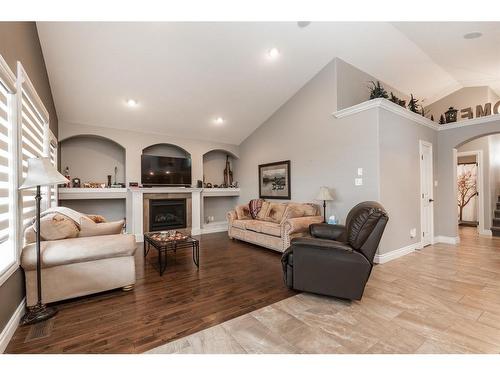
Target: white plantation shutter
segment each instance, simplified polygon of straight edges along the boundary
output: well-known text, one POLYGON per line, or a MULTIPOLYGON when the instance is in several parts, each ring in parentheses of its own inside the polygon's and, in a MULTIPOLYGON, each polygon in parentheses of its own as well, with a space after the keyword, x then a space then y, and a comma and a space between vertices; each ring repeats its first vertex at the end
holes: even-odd
POLYGON ((16 251, 17 242, 16 238, 15 199, 17 195, 15 181, 15 164, 16 160, 13 156, 15 153, 15 92, 16 88, 14 75, 0 54, 0 278, 2 282, 8 276, 7 272, 13 266, 17 267, 16 260, 17 260, 16 251))
MULTIPOLYGON (((49 129, 49 140, 48 147, 49 147, 48 151, 50 160, 52 164, 57 169, 58 155, 58 146, 57 139, 49 129)), ((49 191, 50 203, 50 207, 58 207, 58 190, 57 185, 51 185, 49 191)))
MULTIPOLYGON (((48 114, 29 79, 21 64, 18 62, 18 109, 20 116, 18 123, 20 128, 19 131, 20 145, 19 149, 21 163, 19 184, 21 184, 27 175, 28 159, 33 158, 48 156, 48 114)), ((21 213, 22 227, 31 222, 36 213, 35 198, 37 188, 33 188, 20 191, 21 199, 21 213)), ((42 199, 41 210, 48 209, 50 202, 49 187, 42 187, 42 199)))

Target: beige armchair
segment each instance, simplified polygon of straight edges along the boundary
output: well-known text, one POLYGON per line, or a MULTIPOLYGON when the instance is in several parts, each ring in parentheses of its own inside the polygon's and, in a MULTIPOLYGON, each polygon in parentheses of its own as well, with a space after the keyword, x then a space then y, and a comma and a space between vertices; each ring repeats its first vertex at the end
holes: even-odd
MULTIPOLYGON (((53 240, 41 240, 42 289, 42 303, 49 303, 118 288, 131 291, 135 283, 135 263, 134 256, 136 248, 135 236, 127 234, 91 235, 86 237, 80 236, 86 234, 68 218, 62 220, 55 214, 54 225, 60 227, 50 233, 51 235, 63 233, 67 229, 62 226, 73 227, 68 238, 53 240)), ((25 273, 26 295, 28 307, 37 304, 36 251, 33 227, 29 225, 24 232, 25 245, 21 254, 21 265, 25 273)))

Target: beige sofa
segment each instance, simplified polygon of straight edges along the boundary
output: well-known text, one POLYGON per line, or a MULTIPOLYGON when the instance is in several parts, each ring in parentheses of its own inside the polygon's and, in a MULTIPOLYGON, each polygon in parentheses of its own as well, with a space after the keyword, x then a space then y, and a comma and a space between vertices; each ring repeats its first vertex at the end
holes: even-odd
MULTIPOLYGON (((132 289, 135 283, 135 263, 134 256, 136 248, 135 236, 126 234, 101 235, 86 237, 80 237, 78 232, 76 237, 41 242, 42 278, 42 303, 49 303, 118 288, 126 290, 132 289)), ((30 225, 25 231, 25 244, 21 256, 21 265, 25 272, 26 293, 28 306, 34 306, 37 301, 36 252, 33 229, 30 225)))
POLYGON ((309 225, 315 223, 319 223, 323 221, 319 206, 311 203, 278 203, 265 201, 261 209, 254 218, 251 216, 248 205, 239 205, 233 210, 227 213, 228 227, 228 234, 231 239, 237 239, 259 245, 276 251, 283 252, 289 247, 291 239, 295 237, 309 236, 309 225))

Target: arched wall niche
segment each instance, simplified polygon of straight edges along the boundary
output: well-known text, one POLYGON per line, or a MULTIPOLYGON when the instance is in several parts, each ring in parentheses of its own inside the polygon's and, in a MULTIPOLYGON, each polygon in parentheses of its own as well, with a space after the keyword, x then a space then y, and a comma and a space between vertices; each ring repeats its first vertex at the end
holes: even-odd
POLYGON ((68 167, 72 178, 78 177, 83 182, 97 182, 106 183, 108 174, 112 176, 112 182, 115 182, 115 167, 117 167, 116 180, 117 183, 124 183, 126 179, 126 149, 122 145, 115 141, 106 137, 89 134, 82 134, 69 137, 59 142, 59 163, 61 171, 68 167))
POLYGON ((226 164, 226 159, 229 155, 230 166, 234 176, 235 161, 239 158, 229 151, 222 149, 213 149, 203 154, 203 179, 205 183, 209 183, 219 185, 223 184, 224 180, 224 171, 226 164))
POLYGON ((188 151, 181 147, 173 144, 165 143, 160 143, 152 145, 143 148, 142 153, 146 155, 162 156, 166 157, 191 158, 191 154, 188 151))

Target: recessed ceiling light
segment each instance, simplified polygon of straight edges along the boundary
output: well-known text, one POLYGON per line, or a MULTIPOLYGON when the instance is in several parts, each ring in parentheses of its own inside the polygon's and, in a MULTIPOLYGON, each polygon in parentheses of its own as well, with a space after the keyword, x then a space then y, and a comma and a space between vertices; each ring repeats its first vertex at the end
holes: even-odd
POLYGON ((464 38, 465 39, 473 39, 480 38, 483 34, 480 32, 469 32, 471 33, 467 33, 463 36, 464 38))
POLYGON ((130 107, 136 107, 138 104, 137 100, 133 99, 128 99, 126 102, 126 104, 130 107))
POLYGON ((268 50, 267 54, 270 59, 275 59, 279 57, 280 55, 280 51, 276 48, 275 47, 268 50))
POLYGON ((225 121, 222 117, 217 117, 216 119, 215 117, 214 123, 218 125, 222 125, 225 121))

